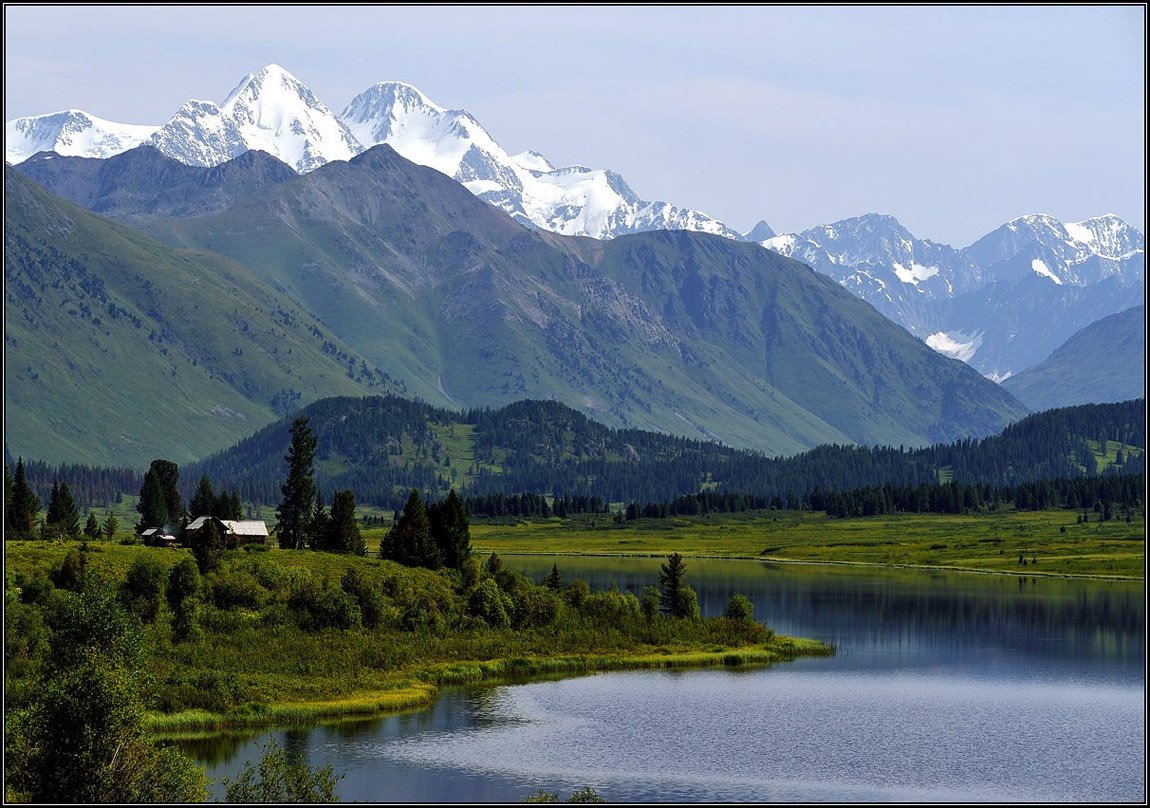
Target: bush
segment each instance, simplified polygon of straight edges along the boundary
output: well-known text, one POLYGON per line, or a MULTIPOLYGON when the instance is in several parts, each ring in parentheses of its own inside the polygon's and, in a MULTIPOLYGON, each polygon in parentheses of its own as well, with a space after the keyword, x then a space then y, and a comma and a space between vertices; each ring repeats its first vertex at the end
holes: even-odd
POLYGON ((137 559, 129 569, 120 590, 121 598, 127 609, 141 619, 143 623, 154 623, 163 603, 168 577, 168 570, 156 561, 148 559, 137 559))
POLYGON ((263 747, 263 755, 256 767, 246 761, 244 770, 234 782, 225 776, 223 783, 226 789, 225 801, 233 803, 300 803, 339 802, 334 788, 343 775, 337 777, 331 764, 313 770, 304 761, 289 761, 284 750, 273 741, 263 747))
POLYGON ((514 610, 514 604, 508 595, 502 591, 493 579, 489 577, 483 579, 471 594, 468 604, 469 613, 482 619, 490 626, 494 628, 509 628, 512 622, 509 613, 514 610))
POLYGON ((205 576, 204 580, 207 599, 220 609, 245 608, 255 610, 263 606, 266 601, 267 593, 249 572, 242 570, 228 570, 205 576))
POLYGON ((380 588, 372 583, 364 572, 356 567, 347 571, 340 582, 342 590, 355 598, 361 612, 363 625, 369 628, 376 628, 382 619, 383 609, 382 593, 380 588))
POLYGON ((743 623, 753 622, 754 618, 754 607, 752 602, 744 595, 740 594, 733 594, 728 602, 724 612, 724 616, 733 621, 743 623))

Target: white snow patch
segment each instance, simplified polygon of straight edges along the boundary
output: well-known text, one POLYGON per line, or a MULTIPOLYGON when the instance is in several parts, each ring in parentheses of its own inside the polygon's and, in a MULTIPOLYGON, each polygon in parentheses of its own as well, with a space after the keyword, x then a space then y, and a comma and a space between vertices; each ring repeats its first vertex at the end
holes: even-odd
POLYGON ((1054 273, 1049 269, 1045 262, 1037 258, 1032 260, 1031 265, 1034 272, 1040 275, 1048 278, 1058 285, 1062 285, 1062 280, 1054 273))
POLYGON ((1089 228, 1080 223, 1064 223, 1064 227, 1071 238, 1080 243, 1091 244, 1095 239, 1093 231, 1089 228))
POLYGON ((937 352, 968 363, 981 345, 983 339, 982 334, 968 335, 961 332, 948 333, 940 331, 930 335, 924 340, 926 344, 937 352))
POLYGON ((895 274, 903 283, 916 285, 938 274, 941 269, 937 266, 924 266, 912 260, 909 268, 904 266, 900 263, 896 262, 892 264, 895 274))
POLYGON ((986 378, 998 384, 1000 384, 1007 379, 1014 375, 1012 371, 1007 371, 1006 373, 1002 374, 995 372, 986 375, 985 378, 986 378))

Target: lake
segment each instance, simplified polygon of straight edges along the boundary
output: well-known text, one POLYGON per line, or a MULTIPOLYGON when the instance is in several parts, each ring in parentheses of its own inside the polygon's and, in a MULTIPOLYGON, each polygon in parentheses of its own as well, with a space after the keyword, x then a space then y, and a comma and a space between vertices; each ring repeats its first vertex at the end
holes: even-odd
MULTIPOLYGON (((744 593, 756 604, 756 617, 781 633, 834 642, 838 654, 746 670, 644 671, 600 674, 550 681, 449 690, 428 710, 383 718, 216 739, 184 746, 208 766, 210 778, 234 777, 270 738, 317 766, 330 762, 344 775, 337 792, 343 801, 448 802, 519 802, 542 788, 564 797, 587 785, 612 802, 1145 802, 1145 596, 1143 584, 832 566, 784 565, 745 561, 688 560, 688 582, 698 591, 703 614, 720 614, 731 593, 744 593)), ((597 590, 613 584, 638 594, 656 579, 661 560, 506 556, 505 563, 540 581, 557 563, 565 581, 583 577, 597 590)))

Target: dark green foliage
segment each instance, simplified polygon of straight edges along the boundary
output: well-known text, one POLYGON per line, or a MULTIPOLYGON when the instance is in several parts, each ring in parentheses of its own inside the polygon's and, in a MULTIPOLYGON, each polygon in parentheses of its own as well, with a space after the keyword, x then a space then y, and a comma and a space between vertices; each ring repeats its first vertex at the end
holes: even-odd
POLYGON ((729 600, 724 611, 724 616, 731 620, 742 623, 754 622, 754 607, 752 602, 745 595, 739 594, 733 594, 729 600))
POLYGON ((380 623, 383 613, 383 604, 380 587, 372 583, 360 569, 352 568, 347 571, 341 580, 341 588, 355 599, 359 606, 363 625, 370 629, 376 628, 380 623))
POLYGON ((89 511, 84 529, 84 535, 91 540, 97 540, 101 538, 102 532, 98 519, 93 511, 89 511))
MULTIPOLYGON (((590 786, 585 787, 573 793, 562 802, 569 803, 604 803, 608 802, 603 798, 590 786)), ((559 803, 558 793, 541 790, 527 797, 523 802, 530 803, 559 803)))
POLYGON ((225 776, 226 801, 232 803, 324 803, 339 802, 334 788, 343 775, 337 777, 331 763, 317 769, 311 769, 304 761, 290 760, 283 748, 272 741, 263 747, 263 753, 259 763, 254 766, 246 761, 244 770, 234 782, 225 776))
POLYGON ((566 588, 563 592, 563 598, 568 604, 577 609, 581 607, 590 594, 590 588, 588 583, 582 579, 574 579, 566 588))
POLYGON ((189 515, 192 519, 196 517, 214 515, 216 504, 216 498, 209 477, 205 474, 201 478, 195 493, 189 502, 189 515))
POLYGON ((652 623, 658 615, 660 610, 661 594, 659 588, 649 585, 644 588, 642 597, 640 599, 640 610, 648 624, 652 623))
POLYGON ((544 585, 555 591, 561 591, 563 587, 561 574, 558 569, 557 564, 553 564, 553 568, 544 582, 544 585))
POLYGON ((106 516, 102 526, 102 531, 104 538, 113 541, 119 529, 119 520, 113 513, 109 512, 106 516))
POLYGON ((80 533, 79 512, 67 483, 63 482, 53 486, 49 500, 47 515, 47 526, 49 534, 54 537, 77 538, 80 533))
POLYGON ((334 495, 330 517, 325 523, 326 535, 325 549, 330 552, 364 555, 365 545, 356 520, 354 492, 350 491, 339 491, 334 495))
POLYGON ((514 602, 498 585, 492 578, 486 577, 481 580, 478 585, 472 592, 468 601, 468 612, 481 619, 489 626, 496 628, 505 628, 511 626, 511 614, 514 609, 514 602))
POLYGON ((143 483, 139 493, 139 500, 137 504, 137 511, 142 515, 137 525, 137 534, 150 527, 163 527, 171 523, 171 516, 167 507, 167 503, 159 476, 153 467, 145 475, 143 483))
POLYGON ((138 629, 109 590, 94 586, 79 595, 65 595, 60 609, 54 613, 54 629, 46 672, 28 707, 16 711, 6 729, 6 787, 34 802, 129 803, 198 801, 205 799, 207 779, 202 769, 173 749, 156 748, 143 731, 143 706, 140 698, 138 666, 142 648, 138 629))
POLYGON ((287 549, 303 549, 306 544, 315 495, 314 469, 317 441, 309 426, 309 419, 305 416, 299 416, 293 422, 291 428, 291 444, 285 459, 288 464, 288 474, 281 488, 282 499, 277 510, 277 531, 280 547, 287 549))
POLYGON ((58 588, 78 592, 84 588, 87 576, 88 553, 83 550, 70 549, 59 566, 54 569, 50 576, 53 584, 58 588))
MULTIPOLYGON (((205 598, 221 610, 240 608, 253 610, 261 608, 266 603, 268 594, 255 577, 247 570, 232 567, 204 577, 205 598)), ((310 579, 305 579, 310 583, 310 579)))
POLYGON ((701 612, 697 594, 690 585, 684 585, 678 595, 676 611, 676 616, 686 619, 697 620, 701 618, 701 612))
POLYGON ((217 524, 214 519, 208 519, 202 528, 191 535, 189 539, 195 561, 201 575, 206 575, 220 569, 221 561, 225 546, 224 539, 217 524))
POLYGON ((8 762, 11 785, 34 802, 63 803, 179 803, 205 799, 207 779, 203 770, 174 749, 153 747, 142 727, 143 712, 133 672, 92 660, 57 673, 45 682, 33 705, 17 719, 8 762))
POLYGON ((335 551, 329 546, 331 521, 325 506, 322 493, 317 491, 315 497, 315 502, 311 514, 309 524, 309 538, 308 543, 311 549, 322 551, 335 551))
POLYGON ((442 556, 432 537, 429 517, 418 492, 413 489, 399 519, 382 539, 380 553, 382 558, 399 562, 408 566, 419 566, 438 570, 442 565, 442 556))
POLYGON ((185 558, 169 570, 166 592, 166 598, 173 613, 172 634, 174 642, 182 642, 192 638, 195 633, 195 620, 196 600, 201 587, 201 580, 197 565, 194 560, 185 558))
POLYGON ((22 457, 17 460, 15 475, 12 481, 11 496, 6 495, 5 504, 5 532, 7 538, 30 538, 33 534, 40 505, 40 500, 29 486, 22 457))
POLYGON ((686 587, 686 565, 680 553, 675 553, 668 557, 668 561, 660 566, 659 583, 661 592, 660 603, 661 612, 675 617, 686 617, 685 606, 683 592, 686 587))
POLYGON ((143 652, 143 635, 139 622, 130 617, 112 589, 95 582, 78 593, 62 593, 58 608, 51 610, 52 645, 49 660, 51 667, 55 670, 73 667, 90 658, 99 659, 114 667, 132 669, 138 666, 143 652))
MULTIPOLYGON (((451 487, 431 457, 448 451, 436 438, 433 426, 446 423, 474 429, 476 458, 471 481, 458 490, 470 515, 542 517, 606 511, 607 501, 635 502, 642 517, 808 506, 813 492, 843 492, 885 484, 908 489, 938 485, 942 472, 963 486, 1015 486, 1039 480, 1080 477, 1079 457, 1087 442, 1105 437, 1134 447, 1145 447, 1145 400, 1070 408, 1029 416, 995 437, 918 448, 874 446, 826 445, 792 457, 771 457, 716 444, 636 430, 612 430, 554 402, 525 401, 496 410, 480 410, 459 414, 391 397, 360 399, 325 399, 304 410, 325 438, 317 476, 327 490, 346 488, 356 491, 357 502, 399 509, 412 488, 445 496, 451 487), (377 447, 407 445, 401 463, 377 447), (327 460, 339 462, 339 473, 322 473, 327 460), (554 495, 553 509, 534 491, 554 495)), ((275 496, 279 463, 286 444, 286 423, 260 432, 228 452, 207 461, 200 467, 242 489, 246 500, 272 501, 275 496)), ((1105 473, 1134 474, 1145 469, 1141 452, 1124 464, 1105 473)))
POLYGON ((443 561, 443 565, 458 570, 471 553, 469 522, 463 503, 453 488, 444 501, 427 509, 432 537, 443 561))
POLYGON ((128 611, 136 616, 144 623, 154 623, 164 600, 168 576, 167 568, 155 561, 140 558, 129 569, 121 589, 121 598, 128 611))
POLYGON ((176 463, 168 460, 158 459, 152 461, 149 471, 154 471, 164 497, 165 507, 169 520, 156 526, 172 525, 180 521, 185 515, 179 491, 179 468, 176 463))

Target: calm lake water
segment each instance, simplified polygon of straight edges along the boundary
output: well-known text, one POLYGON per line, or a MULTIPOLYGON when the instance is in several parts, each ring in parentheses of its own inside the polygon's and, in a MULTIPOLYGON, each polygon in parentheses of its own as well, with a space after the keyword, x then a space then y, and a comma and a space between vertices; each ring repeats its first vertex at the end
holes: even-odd
MULTIPOLYGON (((344 801, 449 802, 519 802, 542 788, 562 798, 588 784, 613 802, 822 801, 915 802, 1145 802, 1145 596, 1142 584, 1019 577, 691 560, 687 571, 705 614, 720 614, 731 593, 746 593, 756 605, 756 616, 780 633, 817 638, 837 644, 837 656, 794 661, 765 669, 608 673, 554 681, 450 690, 426 711, 374 720, 219 739, 185 747, 208 766, 212 780, 235 776, 270 737, 317 766, 330 762, 344 775, 337 792, 344 801)), ((506 563, 540 581, 557 562, 565 581, 582 576, 597 590, 613 583, 636 593, 656 581, 660 559, 507 558, 506 563)))

